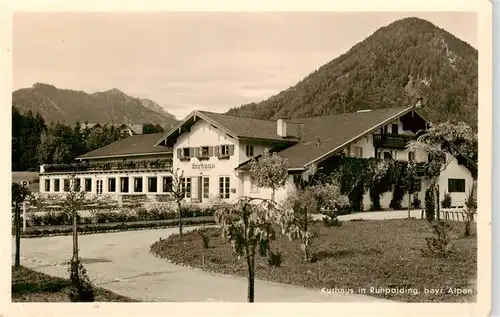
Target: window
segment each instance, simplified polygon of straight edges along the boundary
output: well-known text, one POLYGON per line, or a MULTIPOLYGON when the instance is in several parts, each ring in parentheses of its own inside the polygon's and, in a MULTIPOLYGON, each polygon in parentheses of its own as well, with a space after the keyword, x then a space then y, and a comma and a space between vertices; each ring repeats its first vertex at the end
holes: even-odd
POLYGON ((358 146, 353 146, 351 152, 351 156, 361 158, 363 157, 363 148, 358 146))
POLYGON ((448 191, 449 193, 454 192, 465 192, 465 179, 448 179, 448 191))
POLYGON ((392 159, 392 154, 389 152, 384 152, 383 158, 386 159, 392 159))
POLYGON ((128 193, 129 191, 129 178, 127 177, 121 177, 120 180, 120 191, 123 193, 128 193))
POLYGON ((63 189, 65 192, 69 192, 70 190, 70 179, 64 179, 63 182, 63 189))
POLYGON ((134 180, 134 192, 142 192, 143 190, 143 181, 142 177, 135 177, 134 180))
POLYGON ((220 148, 220 155, 229 155, 229 146, 227 145, 221 145, 220 148))
POLYGON ((200 154, 201 157, 209 157, 209 147, 201 147, 200 154))
POLYGON ((92 190, 92 182, 91 178, 86 178, 85 181, 85 191, 87 192, 91 192, 92 190))
POLYGON ((101 195, 103 191, 103 180, 101 179, 96 181, 96 191, 98 195, 101 195))
POLYGON ((74 190, 76 191, 80 191, 81 189, 81 179, 79 178, 75 178, 74 181, 74 190))
POLYGON ((399 125, 397 124, 392 124, 391 127, 391 132, 392 134, 396 134, 400 133, 398 131, 399 125))
POLYGON ((409 152, 408 153, 408 161, 415 161, 415 152, 411 151, 409 152))
POLYGON ((108 178, 108 192, 115 192, 116 190, 116 178, 108 178))
POLYGON ((183 148, 182 151, 182 157, 190 157, 190 148, 183 148))
POLYGON ((170 177, 163 177, 163 192, 171 192, 172 190, 172 178, 170 177))
POLYGON ((60 190, 60 180, 58 179, 54 179, 54 190, 55 192, 59 192, 60 190))
POLYGON ((148 192, 157 192, 157 178, 155 177, 149 177, 148 180, 148 192))
POLYGON ((222 199, 226 199, 230 198, 230 178, 228 177, 220 177, 219 180, 219 197, 222 199))
POLYGON ((203 177, 203 198, 209 198, 209 177, 203 177))
POLYGON ((46 179, 45 182, 45 192, 50 192, 50 179, 46 179))
POLYGON ((254 150, 253 146, 249 145, 247 145, 246 148, 246 156, 249 157, 253 157, 254 155, 254 150))
POLYGON ((191 178, 182 178, 182 180, 181 185, 185 192, 185 198, 190 198, 191 196, 191 178))

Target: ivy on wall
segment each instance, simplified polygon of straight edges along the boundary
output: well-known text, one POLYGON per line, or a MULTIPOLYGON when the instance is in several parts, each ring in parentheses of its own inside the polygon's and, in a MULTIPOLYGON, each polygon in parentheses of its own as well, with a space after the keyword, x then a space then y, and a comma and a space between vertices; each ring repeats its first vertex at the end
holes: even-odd
POLYGON ((350 209, 353 211, 364 211, 363 200, 364 193, 368 192, 371 200, 370 210, 380 210, 380 196, 384 193, 391 191, 393 192, 393 197, 390 203, 390 208, 397 209, 401 209, 403 199, 409 188, 410 194, 419 190, 415 187, 416 179, 420 176, 427 175, 427 164, 393 160, 388 159, 362 158, 339 156, 333 158, 326 164, 320 168, 321 177, 325 182, 329 179, 337 181, 340 185, 341 193, 345 195, 349 198, 350 209))

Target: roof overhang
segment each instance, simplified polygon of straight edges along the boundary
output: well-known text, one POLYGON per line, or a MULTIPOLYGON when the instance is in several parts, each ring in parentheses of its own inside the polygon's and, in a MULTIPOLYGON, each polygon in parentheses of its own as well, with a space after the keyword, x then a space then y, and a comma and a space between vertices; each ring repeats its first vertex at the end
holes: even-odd
POLYGON ((232 131, 221 125, 207 116, 200 112, 195 110, 189 114, 180 122, 155 143, 155 145, 159 145, 164 142, 168 145, 168 140, 171 138, 177 139, 182 133, 186 132, 185 129, 190 127, 196 122, 201 119, 214 126, 224 132, 229 136, 233 138, 238 139, 238 135, 232 131))
POLYGON ((364 137, 368 134, 372 133, 377 130, 398 118, 404 115, 413 111, 419 115, 426 123, 430 123, 421 113, 415 106, 411 106, 386 119, 373 127, 368 129, 362 133, 322 155, 311 161, 305 164, 304 167, 306 167, 312 164, 317 164, 321 162, 335 154, 340 151, 351 143, 355 142, 364 137))

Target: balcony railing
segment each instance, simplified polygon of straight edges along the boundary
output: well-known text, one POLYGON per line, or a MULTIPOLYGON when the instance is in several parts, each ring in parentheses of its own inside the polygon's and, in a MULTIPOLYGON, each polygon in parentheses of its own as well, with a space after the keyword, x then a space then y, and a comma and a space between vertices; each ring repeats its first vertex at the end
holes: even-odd
POLYGON ((407 143, 412 140, 417 138, 414 136, 398 134, 373 134, 373 143, 374 147, 381 148, 404 149, 406 149, 407 143))
POLYGON ((160 169, 172 170, 172 160, 166 159, 161 160, 140 160, 134 161, 112 162, 75 163, 71 164, 46 164, 41 166, 40 173, 78 172, 89 171, 102 171, 125 170, 137 170, 160 169))

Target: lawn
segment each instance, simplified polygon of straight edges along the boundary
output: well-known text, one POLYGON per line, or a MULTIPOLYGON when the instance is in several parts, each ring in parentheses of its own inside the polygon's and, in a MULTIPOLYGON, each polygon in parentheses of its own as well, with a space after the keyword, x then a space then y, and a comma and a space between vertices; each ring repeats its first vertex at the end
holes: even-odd
MULTIPOLYGON (((66 279, 55 277, 20 266, 17 270, 12 267, 12 279, 11 288, 12 302, 69 302, 68 295, 70 282, 66 279)), ((136 301, 101 288, 94 288, 96 302, 133 302, 136 301)))
MULTIPOLYGON (((463 223, 452 222, 453 253, 446 259, 423 257, 420 250, 426 245, 425 238, 433 235, 427 220, 405 219, 390 220, 344 221, 341 227, 326 227, 318 223, 313 226, 312 248, 319 260, 314 263, 303 263, 299 242, 280 237, 272 245, 273 250, 281 252, 283 259, 282 267, 270 267, 265 259, 256 257, 256 278, 266 280, 308 287, 321 291, 324 287, 328 290, 352 291, 359 294, 363 289, 367 295, 408 302, 474 302, 476 297, 477 253, 477 237, 463 238, 463 223), (384 294, 376 291, 380 288, 399 288, 402 292, 384 294), (473 293, 458 295, 458 289, 473 293), (449 288, 457 288, 454 293, 448 293, 449 288), (424 292, 436 288, 441 292, 424 292), (418 294, 413 294, 413 289, 417 290, 418 294)), ((183 264, 214 272, 233 275, 246 276, 246 262, 235 258, 228 243, 220 237, 220 230, 214 227, 207 229, 210 236, 210 247, 204 250, 201 236, 196 232, 186 233, 181 240, 178 235, 159 241, 151 246, 151 252, 174 263, 183 264), (202 254, 205 250, 205 263, 202 266, 202 254)))

